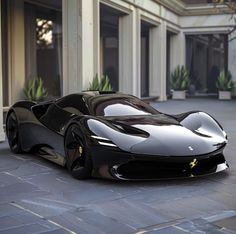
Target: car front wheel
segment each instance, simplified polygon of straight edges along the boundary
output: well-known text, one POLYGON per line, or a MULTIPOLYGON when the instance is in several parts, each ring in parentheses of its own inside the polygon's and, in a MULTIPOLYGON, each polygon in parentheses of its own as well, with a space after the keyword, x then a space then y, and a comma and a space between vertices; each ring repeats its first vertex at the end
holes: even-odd
POLYGON ((22 151, 19 134, 19 124, 17 118, 17 117, 14 111, 11 111, 7 119, 6 126, 6 132, 8 140, 9 145, 12 152, 17 154, 22 153, 22 151))
POLYGON ((78 125, 77 124, 73 124, 71 125, 70 125, 66 133, 65 140, 65 151, 67 163, 67 167, 71 172, 72 176, 76 178, 77 179, 87 179, 91 177, 92 171, 92 162, 91 157, 84 138, 78 125))

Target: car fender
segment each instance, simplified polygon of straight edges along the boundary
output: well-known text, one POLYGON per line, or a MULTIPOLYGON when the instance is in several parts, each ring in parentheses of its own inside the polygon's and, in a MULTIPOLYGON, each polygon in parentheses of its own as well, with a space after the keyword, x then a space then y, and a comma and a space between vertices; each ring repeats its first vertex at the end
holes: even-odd
POLYGON ((187 114, 180 120, 180 124, 194 132, 194 133, 202 135, 207 137, 207 136, 223 140, 227 140, 227 136, 222 127, 212 116, 205 112, 201 111, 196 111, 198 112, 191 112, 187 114))

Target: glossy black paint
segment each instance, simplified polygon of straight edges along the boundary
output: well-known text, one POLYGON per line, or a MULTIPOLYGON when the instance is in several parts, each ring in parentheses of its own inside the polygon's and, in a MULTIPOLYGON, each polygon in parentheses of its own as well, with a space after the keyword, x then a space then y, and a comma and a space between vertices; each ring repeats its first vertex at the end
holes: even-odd
POLYGON ((223 156, 223 150, 227 142, 227 136, 218 122, 207 113, 196 111, 171 116, 157 111, 134 96, 117 93, 82 92, 78 94, 72 94, 59 99, 39 104, 26 101, 19 102, 12 106, 6 118, 14 111, 18 121, 19 137, 22 150, 26 152, 34 152, 63 166, 67 165, 70 171, 78 160, 83 161, 82 152, 78 154, 78 148, 71 139, 70 125, 78 127, 80 138, 85 139, 81 145, 86 149, 86 157, 91 157, 92 171, 93 176, 109 178, 124 179, 154 179, 184 177, 190 177, 214 173, 229 168, 223 156), (65 143, 66 135, 69 141, 65 143))

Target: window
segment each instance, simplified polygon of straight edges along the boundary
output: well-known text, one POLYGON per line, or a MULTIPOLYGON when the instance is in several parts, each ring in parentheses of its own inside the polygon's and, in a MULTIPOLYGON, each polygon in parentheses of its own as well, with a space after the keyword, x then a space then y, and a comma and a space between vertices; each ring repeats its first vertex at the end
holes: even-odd
POLYGON ((56 102, 57 106, 58 106, 66 111, 70 112, 74 114, 80 115, 81 114, 85 114, 83 115, 89 114, 89 112, 82 95, 78 94, 72 94, 61 98, 56 102))
POLYGON ((191 81, 190 88, 190 94, 204 93, 211 94, 217 93, 216 82, 218 76, 220 71, 225 70, 226 72, 228 65, 228 39, 227 35, 221 34, 204 34, 202 35, 190 35, 186 36, 186 65, 190 72, 190 77, 191 81))
MULTIPOLYGON (((51 8, 51 4, 49 7, 46 7, 25 3, 25 40, 26 62, 26 79, 38 77, 42 78, 47 89, 50 97, 57 97, 61 96, 62 90, 62 24, 61 1, 57 1, 57 5, 51 8)), ((45 1, 45 3, 49 3, 52 1, 45 1)))
POLYGON ((103 74, 108 76, 113 90, 115 91, 119 90, 119 18, 122 14, 122 13, 114 9, 103 4, 100 4, 100 30, 101 42, 100 40, 101 46, 101 61, 102 65, 101 70, 103 74))
POLYGON ((141 21, 141 62, 141 97, 148 97, 149 95, 149 36, 151 25, 148 23, 144 21, 141 21))
POLYGON ((159 112, 150 106, 136 98, 132 97, 128 98, 129 97, 125 97, 123 98, 118 96, 117 98, 115 97, 110 98, 107 96, 101 96, 99 97, 95 97, 93 101, 95 105, 91 105, 93 108, 92 113, 93 111, 96 116, 115 116, 144 115, 148 115, 155 114, 159 113, 159 112))

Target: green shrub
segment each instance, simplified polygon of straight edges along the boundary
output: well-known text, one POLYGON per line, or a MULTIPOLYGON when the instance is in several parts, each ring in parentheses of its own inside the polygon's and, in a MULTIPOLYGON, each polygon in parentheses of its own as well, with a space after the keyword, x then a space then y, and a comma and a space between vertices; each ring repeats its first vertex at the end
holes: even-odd
POLYGON ((177 67, 171 74, 171 81, 170 81, 172 89, 175 90, 184 90, 188 89, 189 81, 189 73, 187 69, 183 66, 177 66, 177 67))
POLYGON ((98 75, 96 75, 93 79, 92 83, 89 83, 89 87, 88 90, 91 91, 112 91, 112 87, 109 80, 108 76, 102 76, 99 80, 98 75))
POLYGON ((47 88, 44 88, 43 82, 42 78, 36 78, 32 79, 29 79, 26 84, 24 90, 25 99, 31 101, 36 101, 36 102, 44 100, 47 97, 48 93, 46 89, 47 88))
POLYGON ((230 71, 229 71, 225 74, 224 70, 223 72, 222 70, 219 75, 216 83, 216 87, 217 87, 219 91, 232 91, 234 88, 234 83, 232 79, 232 75, 230 71))

